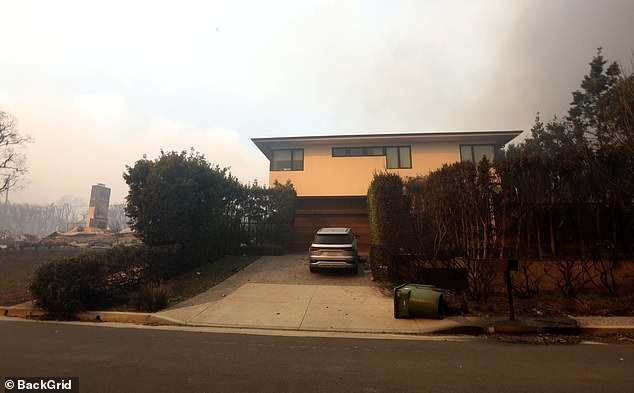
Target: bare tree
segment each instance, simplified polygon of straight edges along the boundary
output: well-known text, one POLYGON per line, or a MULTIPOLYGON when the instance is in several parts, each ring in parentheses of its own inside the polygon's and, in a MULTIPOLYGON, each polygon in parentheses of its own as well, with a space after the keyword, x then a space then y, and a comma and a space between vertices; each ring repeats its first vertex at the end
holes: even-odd
POLYGON ((5 202, 8 202, 8 192, 12 189, 19 189, 24 183, 25 176, 28 172, 26 165, 26 158, 24 154, 20 153, 17 149, 23 147, 24 144, 32 142, 31 136, 22 136, 19 132, 16 118, 8 113, 0 110, 0 194, 5 192, 5 202))
POLYGON ((14 203, 12 204, 0 204, 0 232, 5 231, 12 234, 27 234, 37 236, 45 236, 50 234, 55 231, 65 231, 70 229, 71 225, 78 222, 78 212, 68 204, 57 205, 53 204, 49 205, 39 205, 14 203))
POLYGON ((114 204, 109 207, 108 216, 108 225, 111 230, 115 232, 118 232, 128 227, 128 218, 125 213, 124 204, 120 203, 121 204, 114 204))

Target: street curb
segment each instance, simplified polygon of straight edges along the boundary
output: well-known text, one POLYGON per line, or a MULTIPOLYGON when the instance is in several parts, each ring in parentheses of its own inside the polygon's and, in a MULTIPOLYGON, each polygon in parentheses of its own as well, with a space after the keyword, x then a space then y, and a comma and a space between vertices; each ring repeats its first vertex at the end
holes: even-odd
MULTIPOLYGON (((112 322, 136 324, 144 324, 149 325, 153 324, 168 325, 187 325, 181 321, 168 317, 151 313, 124 312, 110 311, 84 311, 76 314, 75 316, 78 321, 93 322, 112 322)), ((39 309, 26 308, 18 307, 0 307, 3 316, 27 319, 40 319, 46 316, 46 311, 39 309)))
POLYGON ((487 334, 491 334, 487 327, 471 325, 464 325, 462 326, 457 326, 446 329, 442 329, 431 332, 425 334, 438 335, 462 335, 479 336, 487 334))
POLYGON ((329 328, 301 328, 282 326, 269 326, 263 325, 259 326, 241 325, 226 325, 214 323, 209 323, 197 322, 195 323, 191 323, 181 324, 181 326, 188 327, 196 327, 234 330, 238 331, 243 330, 273 331, 288 332, 321 333, 338 333, 361 334, 390 335, 398 335, 419 336, 431 334, 435 334, 435 332, 430 333, 410 330, 371 329, 351 328, 352 329, 329 328))
POLYGON ((45 310, 13 307, 2 307, 2 315, 6 317, 15 317, 28 319, 31 318, 39 318, 45 316, 46 314, 45 310))
POLYGON ((580 335, 580 329, 578 325, 568 326, 529 326, 507 325, 490 326, 488 330, 495 334, 525 335, 536 334, 548 334, 571 335, 580 335))
POLYGON ((150 313, 135 313, 123 312, 101 311, 84 311, 76 314, 76 318, 80 321, 101 322, 114 322, 138 324, 145 324, 149 323, 149 319, 150 313))
POLYGON ((151 314, 149 320, 149 324, 169 325, 176 326, 187 326, 187 324, 182 321, 169 317, 155 314, 151 314))
POLYGON ((615 325, 611 326, 601 325, 593 325, 549 326, 520 325, 464 325, 436 331, 429 334, 464 335, 489 335, 496 334, 519 335, 549 334, 568 335, 579 335, 602 336, 621 334, 634 334, 634 326, 623 325, 619 326, 615 325))
POLYGON ((622 334, 634 334, 634 326, 580 326, 579 329, 580 334, 596 336, 600 336, 622 334))
POLYGON ((138 324, 142 324, 146 325, 151 324, 174 325, 183 325, 182 322, 171 318, 157 315, 152 313, 130 312, 102 311, 85 311, 76 314, 76 318, 81 321, 98 322, 112 322, 138 324))
MULTIPOLYGON (((497 334, 520 335, 543 334, 580 335, 603 336, 621 334, 634 334, 634 325, 581 325, 577 324, 565 326, 506 325, 487 325, 485 321, 481 324, 471 322, 456 326, 422 333, 392 331, 377 331, 370 329, 345 330, 341 329, 325 329, 317 331, 327 332, 369 334, 411 334, 434 335, 470 335, 475 336, 497 334)), ((213 324, 188 323, 169 317, 152 313, 108 311, 85 311, 76 314, 77 320, 87 322, 112 322, 145 325, 162 325, 192 327, 215 327, 229 329, 270 329, 274 327, 232 326, 213 324)), ((27 319, 40 319, 46 316, 46 311, 39 309, 12 306, 8 307, 0 307, 3 316, 27 319)))

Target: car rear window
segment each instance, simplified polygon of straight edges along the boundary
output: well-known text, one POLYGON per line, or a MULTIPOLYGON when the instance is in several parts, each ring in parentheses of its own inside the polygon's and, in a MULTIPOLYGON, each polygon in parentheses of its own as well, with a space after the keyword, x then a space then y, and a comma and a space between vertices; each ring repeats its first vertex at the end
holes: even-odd
POLYGON ((313 243, 318 244, 350 244, 350 238, 346 235, 327 235, 319 234, 315 236, 313 243))

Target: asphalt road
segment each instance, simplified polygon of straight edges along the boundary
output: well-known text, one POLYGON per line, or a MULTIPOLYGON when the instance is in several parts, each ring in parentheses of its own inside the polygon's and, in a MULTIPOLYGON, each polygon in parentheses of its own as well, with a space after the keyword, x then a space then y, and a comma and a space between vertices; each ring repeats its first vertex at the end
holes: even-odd
POLYGON ((257 336, 251 335, 72 325, 68 324, 0 321, 0 381, 9 376, 54 376, 79 377, 80 392, 465 392, 634 392, 634 345, 551 345, 545 346, 503 343, 481 337, 459 341, 393 340, 257 336))

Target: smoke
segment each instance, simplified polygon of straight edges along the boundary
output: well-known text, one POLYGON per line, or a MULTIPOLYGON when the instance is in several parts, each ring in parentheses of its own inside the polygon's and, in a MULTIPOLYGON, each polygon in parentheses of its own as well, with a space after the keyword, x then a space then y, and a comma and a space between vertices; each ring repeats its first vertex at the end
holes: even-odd
POLYGON ((90 185, 101 181, 113 189, 112 203, 123 200, 127 189, 120 175, 144 154, 154 159, 161 150, 197 150, 244 181, 266 182, 268 164, 249 138, 268 136, 449 130, 529 129, 538 110, 544 119, 566 114, 572 91, 577 89, 598 46, 606 58, 629 64, 633 52, 634 4, 631 0, 588 0, 374 1, 285 1, 255 2, 246 0, 169 3, 111 2, 97 10, 86 2, 62 0, 54 3, 42 2, 36 7, 20 1, 5 6, 6 22, 0 25, 0 37, 21 37, 3 41, 5 50, 0 52, 0 107, 18 117, 22 132, 33 135, 36 143, 27 147, 30 187, 11 196, 19 201, 49 202, 63 195, 88 195, 90 185))
POLYGON ((291 28, 295 39, 277 49, 274 56, 286 59, 285 77, 296 83, 286 85, 280 82, 283 91, 298 85, 302 88, 283 92, 296 100, 330 112, 332 129, 327 132, 396 132, 435 130, 529 129, 538 110, 546 117, 565 113, 573 90, 577 89, 598 46, 603 47, 606 58, 627 63, 633 51, 634 24, 629 20, 634 13, 634 1, 550 1, 538 0, 517 2, 482 1, 478 2, 398 2, 371 13, 362 4, 357 7, 332 6, 312 9, 291 28))
POLYGON ((35 143, 25 148, 29 163, 31 184, 27 189, 13 193, 11 199, 16 202, 49 203, 62 197, 68 199, 71 195, 88 197, 92 185, 100 182, 112 189, 111 203, 121 203, 127 193, 127 186, 122 178, 127 166, 131 166, 145 155, 150 159, 157 158, 161 151, 186 151, 193 148, 205 155, 210 163, 225 167, 231 167, 231 173, 244 182, 266 179, 267 161, 264 157, 248 149, 235 130, 224 127, 201 127, 193 123, 180 122, 164 116, 147 119, 135 117, 122 97, 110 95, 78 96, 61 101, 50 96, 31 94, 25 96, 10 95, 11 110, 21 121, 21 128, 36 131, 35 143), (37 116, 29 115, 37 112, 37 116))

